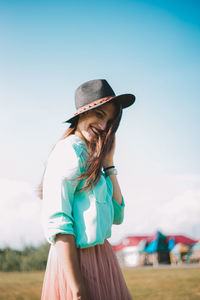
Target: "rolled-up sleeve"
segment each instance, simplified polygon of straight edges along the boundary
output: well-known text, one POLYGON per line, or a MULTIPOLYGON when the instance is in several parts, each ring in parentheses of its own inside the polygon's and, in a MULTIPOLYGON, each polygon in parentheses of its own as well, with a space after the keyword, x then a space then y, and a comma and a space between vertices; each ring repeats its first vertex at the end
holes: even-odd
POLYGON ((112 199, 114 210, 114 217, 113 224, 121 224, 123 222, 124 216, 124 208, 125 206, 124 199, 122 196, 122 202, 121 206, 113 197, 112 199))
POLYGON ((122 204, 120 205, 113 197, 113 185, 111 180, 109 176, 105 176, 104 174, 104 177, 107 183, 108 191, 112 198, 112 201, 114 212, 113 224, 121 224, 123 222, 124 218, 124 211, 125 205, 123 195, 122 198, 122 204))
POLYGON ((49 243, 55 244, 55 237, 58 233, 75 235, 74 227, 73 208, 74 195, 78 184, 78 180, 71 180, 80 176, 80 167, 79 158, 76 153, 72 145, 63 139, 62 141, 58 142, 57 144, 51 153, 47 163, 43 183, 43 200, 42 221, 45 235, 49 243))

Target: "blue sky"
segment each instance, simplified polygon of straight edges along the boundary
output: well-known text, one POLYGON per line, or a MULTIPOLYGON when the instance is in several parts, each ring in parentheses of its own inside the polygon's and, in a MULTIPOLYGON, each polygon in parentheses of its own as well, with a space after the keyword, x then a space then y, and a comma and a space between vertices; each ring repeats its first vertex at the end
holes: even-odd
MULTIPOLYGON (((62 122, 68 118, 75 112, 74 103, 74 90, 83 82, 91 79, 106 78, 117 94, 128 92, 136 94, 136 102, 134 106, 125 110, 117 138, 116 162, 119 172, 119 178, 126 201, 127 208, 124 223, 120 226, 113 226, 113 242, 129 234, 151 233, 160 228, 166 233, 184 233, 200 238, 200 225, 198 216, 200 212, 200 162, 199 157, 200 149, 199 134, 200 124, 199 120, 200 110, 199 94, 200 88, 200 6, 199 1, 64 1, 57 1, 0 1, 0 33, 1 37, 0 58, 0 80, 1 84, 0 101, 1 146, 0 171, 1 215, 13 219, 0 241, 0 245, 11 243, 17 246, 23 243, 42 241, 43 237, 37 216, 40 210, 40 202, 33 192, 40 180, 50 150, 63 133, 66 127, 62 122), (12 227, 15 226, 17 236, 13 242, 12 227), (21 210, 11 209, 19 206, 21 210)), ((5 227, 0 221, 0 229, 5 227)))

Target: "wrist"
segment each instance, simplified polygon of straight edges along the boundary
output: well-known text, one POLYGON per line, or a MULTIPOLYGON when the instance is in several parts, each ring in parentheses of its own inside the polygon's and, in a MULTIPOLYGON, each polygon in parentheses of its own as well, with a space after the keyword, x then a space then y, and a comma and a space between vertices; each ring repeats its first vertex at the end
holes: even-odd
POLYGON ((104 172, 108 172, 106 171, 116 168, 114 167, 116 166, 112 165, 108 167, 105 167, 103 168, 104 172))
POLYGON ((105 161, 103 164, 103 168, 106 168, 114 165, 114 164, 113 160, 109 160, 111 161, 105 161))
POLYGON ((114 167, 115 168, 111 168, 109 169, 104 171, 106 177, 109 176, 113 175, 117 175, 118 173, 116 168, 114 167))

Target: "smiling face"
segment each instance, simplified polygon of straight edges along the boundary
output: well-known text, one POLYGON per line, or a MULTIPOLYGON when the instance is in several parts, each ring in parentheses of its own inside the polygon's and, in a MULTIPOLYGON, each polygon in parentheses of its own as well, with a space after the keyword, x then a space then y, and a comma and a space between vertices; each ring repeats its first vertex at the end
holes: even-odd
POLYGON ((106 130, 108 122, 112 120, 114 118, 115 114, 115 106, 114 104, 110 102, 102 105, 94 109, 88 111, 80 115, 75 134, 80 137, 87 143, 94 142, 100 134, 101 134, 106 130))

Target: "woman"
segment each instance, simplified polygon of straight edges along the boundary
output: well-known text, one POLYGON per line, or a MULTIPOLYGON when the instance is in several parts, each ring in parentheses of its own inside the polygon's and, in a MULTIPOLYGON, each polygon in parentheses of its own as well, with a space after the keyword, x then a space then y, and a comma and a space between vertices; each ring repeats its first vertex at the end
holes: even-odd
POLYGON ((118 224, 122 223, 124 214, 124 202, 117 179, 117 171, 114 166, 115 134, 120 122, 123 108, 127 107, 134 103, 136 97, 131 94, 116 95, 106 80, 93 80, 83 84, 76 90, 75 99, 77 111, 72 118, 66 121, 71 123, 64 136, 56 145, 49 156, 42 183, 43 207, 43 222, 45 234, 51 245, 43 284, 42 299, 49 300, 73 300, 77 299, 86 300, 127 300, 132 299, 129 293, 113 250, 107 239, 111 236, 111 227, 113 223, 118 224))

